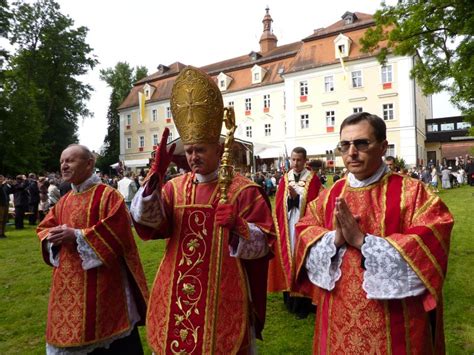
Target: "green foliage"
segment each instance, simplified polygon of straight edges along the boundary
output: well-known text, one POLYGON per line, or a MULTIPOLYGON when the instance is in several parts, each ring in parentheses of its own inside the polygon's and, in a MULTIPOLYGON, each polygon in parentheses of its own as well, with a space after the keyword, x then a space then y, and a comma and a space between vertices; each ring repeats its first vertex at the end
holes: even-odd
POLYGON ((0 146, 0 168, 9 173, 43 169, 50 171, 57 170, 59 153, 69 144, 77 142, 78 118, 91 116, 84 102, 90 98, 91 87, 79 81, 78 77, 85 74, 97 64, 97 60, 91 55, 92 50, 86 42, 88 29, 84 27, 75 28, 73 20, 60 13, 58 4, 52 0, 39 0, 33 3, 19 2, 12 3, 11 20, 8 37, 15 51, 8 59, 5 73, 4 91, 0 92, 0 100, 6 113, 2 118, 2 127, 8 127, 8 135, 4 129, 0 130, 1 139, 0 146))
MULTIPOLYGON (((7 239, 0 239, 0 324, 0 354, 44 354, 44 334, 52 269, 43 262, 34 228, 27 225, 25 230, 14 230, 14 226, 7 226, 7 239)), ((445 312, 444 316, 447 354, 472 354, 474 350, 474 310, 472 303, 474 288, 469 271, 474 269, 474 241, 472 237, 472 211, 465 206, 472 206, 474 198, 474 187, 464 186, 460 188, 440 191, 439 195, 448 206, 455 218, 447 276, 444 288, 445 312)), ((310 315, 307 319, 297 320, 284 309, 281 294, 270 294, 268 298, 266 323, 263 335, 264 341, 257 341, 259 354, 311 354, 314 325, 314 315, 310 315)), ((137 244, 148 283, 151 288, 154 278, 165 248, 165 240, 159 240, 144 242, 137 238, 137 244)), ((140 331, 145 354, 152 353, 146 343, 145 328, 141 326, 140 331)))
POLYGON ((379 60, 384 64, 389 54, 415 56, 416 59, 411 74, 421 86, 425 94, 431 94, 446 90, 452 94, 451 100, 472 122, 474 118, 474 54, 474 7, 471 0, 439 0, 431 1, 409 0, 399 0, 395 6, 390 6, 383 2, 382 7, 374 16, 376 23, 375 28, 368 29, 361 41, 363 49, 368 52, 377 52, 379 60))
POLYGON ((404 169, 406 166, 406 164, 404 159, 405 158, 396 156, 393 158, 395 158, 394 162, 396 167, 398 167, 400 169, 404 169))
POLYGON ((100 78, 108 84, 112 89, 107 116, 108 122, 108 130, 104 142, 104 147, 96 164, 99 169, 104 172, 109 172, 109 166, 117 162, 119 158, 120 150, 119 139, 120 127, 118 107, 128 94, 133 86, 133 82, 137 81, 147 76, 147 69, 143 66, 139 66, 134 69, 126 62, 118 62, 114 68, 108 68, 100 71, 100 78))

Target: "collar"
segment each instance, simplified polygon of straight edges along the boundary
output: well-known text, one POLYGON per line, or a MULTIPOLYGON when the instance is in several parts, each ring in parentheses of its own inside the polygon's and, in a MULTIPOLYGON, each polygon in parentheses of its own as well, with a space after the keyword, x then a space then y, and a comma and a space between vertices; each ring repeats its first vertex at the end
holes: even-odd
POLYGON ((78 192, 83 192, 90 188, 91 186, 99 184, 101 181, 100 177, 93 173, 90 177, 80 184, 76 185, 72 184, 71 185, 73 192, 77 193, 78 192))
MULTIPOLYGON (((299 181, 306 181, 309 175, 309 169, 308 171, 305 167, 299 174, 299 181)), ((291 183, 291 181, 295 181, 295 175, 297 175, 293 169, 291 169, 288 173, 288 179, 291 183)))
POLYGON ((386 164, 382 162, 380 166, 374 174, 368 178, 367 178, 363 180, 359 180, 351 173, 348 174, 348 178, 349 186, 354 188, 358 188, 367 186, 379 181, 384 175, 390 171, 390 170, 386 164))
POLYGON ((204 183, 212 181, 218 178, 218 169, 216 169, 216 170, 206 175, 204 175, 196 173, 195 176, 195 181, 199 183, 204 183))

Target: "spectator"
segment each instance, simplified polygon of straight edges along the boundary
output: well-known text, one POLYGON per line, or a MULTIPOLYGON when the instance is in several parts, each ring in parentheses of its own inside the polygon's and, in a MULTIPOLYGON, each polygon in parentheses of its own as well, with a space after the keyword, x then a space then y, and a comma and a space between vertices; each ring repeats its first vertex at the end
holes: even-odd
POLYGON ((26 179, 24 175, 18 175, 16 178, 16 182, 12 186, 10 191, 14 196, 15 218, 15 229, 24 229, 24 220, 25 214, 28 208, 29 199, 27 189, 27 183, 26 179))
POLYGON ((0 238, 6 238, 5 232, 6 228, 6 224, 8 220, 9 206, 9 188, 7 184, 7 181, 3 175, 0 175, 0 238))
POLYGON ((390 170, 394 172, 398 171, 398 167, 396 166, 395 159, 393 156, 388 156, 386 157, 385 158, 385 163, 389 168, 390 170))
POLYGON ((130 209, 131 202, 133 198, 138 190, 136 183, 132 180, 130 178, 130 172, 126 171, 124 176, 118 183, 118 190, 122 195, 124 198, 127 208, 130 209))
POLYGON ((49 180, 48 194, 48 198, 49 208, 51 208, 58 202, 62 195, 61 194, 60 190, 57 185, 58 184, 57 179, 53 178, 49 180))
POLYGON ((48 190, 49 184, 48 180, 44 177, 40 177, 38 180, 39 192, 39 196, 40 200, 38 208, 38 213, 39 221, 42 221, 44 217, 47 213, 49 211, 48 190))
POLYGON ((40 199, 40 194, 37 179, 36 181, 36 176, 34 173, 30 173, 27 180, 27 185, 26 189, 28 193, 28 209, 29 213, 30 213, 28 217, 30 225, 35 225, 37 221, 38 217, 38 210, 40 199))
POLYGON ((451 172, 452 171, 447 168, 449 167, 444 166, 441 172, 441 176, 442 188, 445 189, 450 189, 451 187, 450 178, 451 172))

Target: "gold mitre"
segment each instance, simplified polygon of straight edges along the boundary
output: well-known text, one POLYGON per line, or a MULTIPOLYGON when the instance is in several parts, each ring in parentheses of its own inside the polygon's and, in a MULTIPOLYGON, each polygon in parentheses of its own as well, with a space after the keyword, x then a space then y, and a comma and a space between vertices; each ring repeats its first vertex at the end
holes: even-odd
POLYGON ((222 96, 215 82, 204 72, 192 66, 186 66, 178 76, 173 86, 171 96, 171 109, 174 121, 181 138, 183 144, 208 143, 218 143, 221 132, 223 121, 223 103, 222 96))

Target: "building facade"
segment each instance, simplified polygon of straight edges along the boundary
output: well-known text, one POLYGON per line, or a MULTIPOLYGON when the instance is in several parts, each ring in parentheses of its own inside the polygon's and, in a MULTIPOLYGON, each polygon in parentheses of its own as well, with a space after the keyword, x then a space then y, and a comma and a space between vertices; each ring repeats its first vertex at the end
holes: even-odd
MULTIPOLYGON (((432 117, 431 97, 424 96, 415 80, 411 79, 409 73, 416 59, 412 57, 389 56, 386 65, 381 65, 373 54, 363 53, 359 41, 367 29, 374 25, 373 17, 367 14, 346 12, 339 21, 328 27, 319 29, 300 41, 279 46, 277 38, 272 29, 272 20, 267 7, 263 22, 263 31, 260 40, 260 51, 200 67, 215 79, 223 95, 224 104, 235 108, 237 126, 236 137, 255 143, 255 153, 261 161, 272 162, 277 166, 280 158, 289 154, 294 147, 301 146, 308 150, 309 157, 335 162, 342 167, 342 159, 336 155, 336 148, 339 138, 339 128, 344 118, 353 113, 365 111, 379 115, 386 121, 389 146, 387 154, 402 157, 408 165, 422 164, 426 159, 425 139, 426 135, 425 120, 432 117)), ((178 136, 171 115, 169 102, 173 81, 185 65, 178 62, 168 66, 160 65, 157 72, 136 83, 128 96, 120 106, 120 158, 129 167, 142 166, 147 163, 151 152, 159 141, 164 127, 170 127, 172 140, 178 136)))

